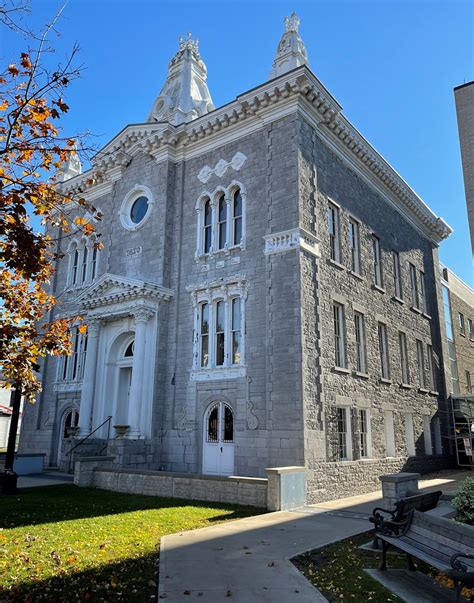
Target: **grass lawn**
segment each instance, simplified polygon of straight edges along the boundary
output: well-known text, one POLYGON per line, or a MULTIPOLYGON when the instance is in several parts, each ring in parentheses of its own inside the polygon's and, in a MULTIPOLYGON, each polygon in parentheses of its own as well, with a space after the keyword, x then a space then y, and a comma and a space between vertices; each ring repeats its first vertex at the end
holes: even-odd
MULTIPOLYGON (((403 601, 365 573, 364 568, 377 568, 382 554, 361 550, 357 547, 372 540, 374 532, 367 532, 362 534, 343 540, 323 548, 308 552, 292 560, 296 566, 324 595, 331 602, 335 601, 342 602, 346 601, 361 602, 371 601, 375 603, 398 602, 403 601)), ((387 567, 393 569, 398 568, 407 569, 406 555, 397 553, 391 549, 387 557, 387 567)), ((450 580, 438 573, 427 565, 418 560, 414 559, 418 569, 424 573, 429 574, 446 587, 450 580)))
POLYGON ((261 509, 216 503, 189 501, 124 494, 88 488, 78 488, 70 484, 25 489, 15 496, 0 496, 0 601, 147 601, 156 591, 160 536, 175 532, 208 526, 220 522, 261 513, 261 509))

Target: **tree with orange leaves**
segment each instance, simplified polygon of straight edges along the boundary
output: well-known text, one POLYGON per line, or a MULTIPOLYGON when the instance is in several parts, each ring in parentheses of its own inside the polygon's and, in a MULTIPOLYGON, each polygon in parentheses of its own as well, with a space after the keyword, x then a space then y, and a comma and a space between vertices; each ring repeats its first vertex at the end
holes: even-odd
MULTIPOLYGON (((58 183, 62 166, 80 149, 85 150, 83 137, 62 137, 58 124, 60 117, 70 109, 63 98, 71 82, 79 76, 80 70, 73 66, 78 50, 76 45, 64 64, 51 71, 45 67, 44 53, 50 50, 47 39, 62 11, 45 27, 40 36, 31 36, 35 48, 22 53, 18 60, 7 65, 0 76, 0 362, 4 381, 19 390, 29 401, 33 401, 41 386, 37 373, 39 362, 47 355, 65 355, 71 353, 70 327, 75 318, 51 320, 51 311, 56 302, 51 292, 50 283, 59 257, 56 250, 57 239, 72 230, 81 230, 88 236, 95 231, 93 224, 101 216, 83 199, 61 193, 58 183), (36 232, 31 221, 31 215, 39 216, 45 232, 36 232), (77 208, 91 216, 94 220, 73 216, 77 208)), ((0 23, 17 31, 11 13, 0 2, 0 23)), ((25 10, 23 5, 15 8, 20 11, 25 10)), ((84 332, 87 326, 83 325, 79 328, 84 332)))

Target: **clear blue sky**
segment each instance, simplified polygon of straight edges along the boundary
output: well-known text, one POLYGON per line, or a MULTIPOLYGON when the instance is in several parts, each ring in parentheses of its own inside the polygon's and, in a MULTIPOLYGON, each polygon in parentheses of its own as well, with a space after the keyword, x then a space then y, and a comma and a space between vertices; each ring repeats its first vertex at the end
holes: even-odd
MULTIPOLYGON (((81 47, 81 61, 87 69, 70 90, 67 98, 72 110, 64 121, 68 135, 89 128, 97 137, 97 144, 103 145, 127 124, 144 120, 166 77, 167 64, 176 51, 178 35, 191 31, 199 40, 201 52, 208 69, 208 83, 215 106, 220 106, 267 79, 277 43, 283 30, 283 17, 295 10, 301 18, 300 31, 308 50, 311 68, 343 106, 346 116, 405 179, 433 210, 453 227, 454 233, 441 247, 440 258, 470 284, 474 284, 453 92, 453 87, 474 78, 474 3, 470 0, 271 0, 237 1, 69 0, 59 27, 62 36, 54 42, 60 55, 77 40, 81 47)), ((53 14, 59 4, 53 0, 33 0, 32 24, 38 26, 53 14)), ((24 48, 24 42, 4 34, 1 40, 0 54, 7 60, 24 48)))

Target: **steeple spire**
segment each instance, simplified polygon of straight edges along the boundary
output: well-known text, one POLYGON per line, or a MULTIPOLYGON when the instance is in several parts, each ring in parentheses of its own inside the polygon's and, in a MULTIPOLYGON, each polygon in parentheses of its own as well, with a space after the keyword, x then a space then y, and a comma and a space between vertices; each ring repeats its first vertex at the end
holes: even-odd
POLYGON ((82 173, 82 164, 76 150, 76 147, 73 147, 66 161, 62 163, 58 171, 58 182, 64 182, 82 173))
POLYGON ((307 51, 298 31, 300 20, 294 11, 290 16, 285 16, 285 31, 282 36, 278 45, 272 69, 268 77, 272 79, 295 68, 308 63, 307 51))
POLYGON ((155 101, 147 121, 166 121, 174 125, 188 122, 214 109, 206 81, 207 75, 207 69, 199 53, 198 40, 193 40, 190 32, 186 38, 179 37, 179 50, 170 63, 168 69, 168 76, 158 97, 155 101))

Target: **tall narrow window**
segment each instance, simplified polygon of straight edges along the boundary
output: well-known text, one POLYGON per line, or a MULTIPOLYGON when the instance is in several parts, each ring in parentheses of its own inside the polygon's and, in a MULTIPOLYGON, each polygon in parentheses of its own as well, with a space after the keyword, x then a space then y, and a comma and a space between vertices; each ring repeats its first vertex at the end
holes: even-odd
POLYGON ((340 303, 333 302, 333 312, 334 332, 335 354, 335 366, 341 368, 346 368, 345 334, 344 330, 344 308, 340 303))
POLYGON ((207 199, 204 204, 204 211, 203 234, 203 252, 208 254, 211 250, 212 242, 212 210, 211 203, 209 199, 207 199))
POLYGON ((381 366, 381 375, 383 379, 390 379, 389 353, 388 344, 388 337, 387 328, 384 323, 378 322, 378 329, 379 351, 381 366))
POLYGON ((417 309, 419 309, 419 294, 418 287, 417 274, 416 269, 414 265, 410 263, 409 265, 410 275, 411 286, 412 302, 412 306, 417 309))
POLYGON ((416 456, 415 439, 414 435, 413 414, 411 413, 406 413, 404 419, 405 417, 405 434, 407 453, 408 456, 416 456))
POLYGON ((427 367, 428 383, 430 390, 434 391, 437 389, 436 380, 435 368, 434 364, 433 349, 431 345, 427 343, 427 367))
POLYGON ((393 266, 394 282, 394 286, 395 296, 400 299, 402 299, 403 292, 402 289, 401 270, 399 253, 393 250, 393 266))
POLYGON ((359 275, 360 272, 360 245, 359 224, 357 221, 351 218, 349 221, 349 244, 351 255, 351 270, 359 275))
POLYGON ((328 224, 330 243, 330 255, 331 259, 337 262, 340 262, 340 233, 339 210, 335 205, 329 204, 328 209, 328 224))
POLYGON ((241 303, 240 298, 235 298, 231 300, 232 308, 231 340, 232 350, 232 364, 239 364, 241 360, 241 303))
POLYGON ((62 380, 67 380, 68 374, 69 360, 69 356, 64 356, 62 359, 62 367, 61 376, 62 380))
POLYGON ((467 392, 470 393, 472 393, 472 386, 471 375, 470 371, 465 371, 466 381, 467 392))
POLYGON ((374 281, 375 285, 379 287, 383 287, 383 277, 381 259, 381 255, 380 240, 377 236, 373 235, 372 238, 373 251, 374 271, 374 281))
POLYGON ((209 303, 203 303, 200 307, 200 363, 201 367, 207 367, 209 362, 209 303))
POLYGON ((218 206, 218 220, 217 224, 218 236, 218 249, 224 249, 226 245, 227 239, 227 205, 224 193, 219 197, 218 206))
POLYGON ((91 281, 94 281, 95 278, 97 273, 97 269, 98 249, 95 243, 92 249, 91 268, 91 281))
POLYGON ((72 276, 71 281, 72 285, 77 284, 78 276, 79 253, 79 251, 77 247, 75 247, 73 254, 72 276))
POLYGON ((387 409, 384 413, 384 421, 385 441, 385 445, 386 457, 394 457, 396 453, 395 443, 394 420, 393 411, 387 409))
POLYGON ((81 278, 82 284, 86 282, 87 273, 88 247, 84 244, 82 255, 82 273, 81 278))
POLYGON ((419 387, 424 388, 426 384, 425 375, 424 351, 424 347, 422 341, 416 339, 417 359, 418 368, 419 382, 419 387))
POLYGON ((464 315, 460 312, 458 313, 459 327, 459 333, 464 336, 465 334, 465 320, 464 315))
POLYGON ((420 308, 424 314, 428 314, 428 310, 426 294, 425 281, 424 273, 420 270, 420 288, 419 292, 420 300, 420 308))
POLYGON ((432 455, 433 453, 432 441, 431 428, 431 424, 429 415, 423 415, 423 426, 424 446, 426 455, 432 455))
POLYGON ((468 328, 469 336, 471 340, 474 339, 474 324, 472 319, 468 319, 468 328))
POLYGON ((352 456, 350 430, 350 409, 346 407, 337 407, 337 425, 338 447, 338 460, 350 460, 352 456))
POLYGON ((80 338, 79 332, 76 326, 73 331, 72 338, 72 345, 71 368, 71 372, 70 376, 71 380, 76 380, 78 373, 79 354, 80 338))
POLYGON ((359 409, 359 424, 360 446, 360 458, 368 458, 371 456, 370 433, 370 422, 369 411, 366 409, 359 409))
POLYGON ((88 338, 87 335, 81 335, 80 350, 79 373, 78 378, 83 380, 84 374, 86 357, 87 353, 88 338))
POLYGON ((400 330, 399 335, 400 359, 401 364, 401 368, 402 384, 409 384, 410 382, 408 352, 406 334, 400 330))
POLYGON ((232 231, 233 237, 232 241, 233 245, 239 245, 242 240, 242 198, 241 193, 239 188, 233 194, 233 201, 232 205, 233 211, 233 226, 232 231))
POLYGON ((366 343, 365 328, 364 315, 358 312, 354 312, 354 321, 356 341, 356 371, 363 373, 367 373, 367 362, 366 343))
POLYGON ((225 315, 224 317, 225 310, 224 301, 218 301, 215 305, 215 312, 216 316, 215 321, 215 341, 216 349, 215 347, 216 366, 221 366, 224 364, 225 356, 225 315))

